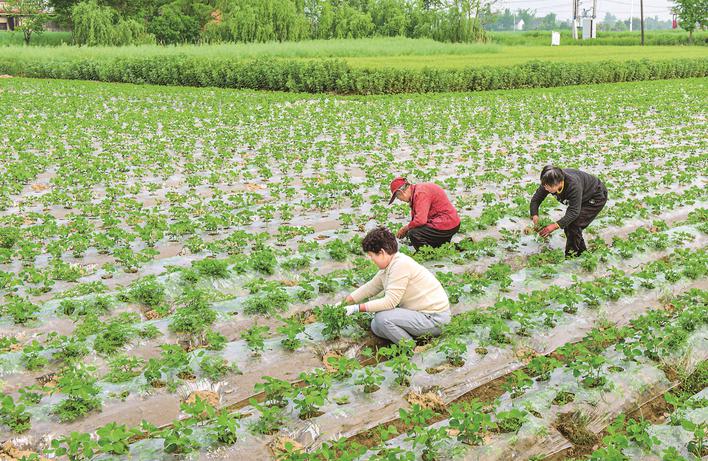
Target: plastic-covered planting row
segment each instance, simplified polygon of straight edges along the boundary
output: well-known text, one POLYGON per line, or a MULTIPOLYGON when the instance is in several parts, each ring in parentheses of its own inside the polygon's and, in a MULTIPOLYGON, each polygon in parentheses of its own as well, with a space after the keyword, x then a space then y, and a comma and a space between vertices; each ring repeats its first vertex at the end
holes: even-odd
MULTIPOLYGON (((292 352, 285 351, 280 345, 281 337, 269 338, 265 344, 265 352, 259 356, 253 356, 244 341, 229 342, 223 353, 223 358, 238 366, 242 374, 227 376, 225 381, 218 386, 221 392, 221 405, 227 406, 244 401, 252 395, 251 388, 265 376, 292 380, 302 371, 310 370, 322 364, 321 354, 327 350, 350 356, 355 356, 361 347, 356 337, 345 337, 333 343, 327 342, 322 335, 322 323, 307 325, 304 335, 305 348, 292 352)), ((102 414, 89 416, 85 419, 68 427, 72 430, 90 430, 100 425, 100 421, 108 421, 113 418, 124 423, 135 425, 144 417, 149 416, 152 423, 165 424, 178 415, 180 395, 144 394, 146 384, 144 376, 140 376, 124 384, 116 385, 106 383, 101 385, 101 397, 107 401, 102 414), (115 400, 117 395, 128 390, 132 395, 124 402, 115 400), (141 411, 132 411, 138 407, 141 411)), ((559 326, 549 331, 539 330, 527 340, 538 353, 545 353, 566 341, 569 334, 582 335, 601 313, 580 305, 576 315, 563 315, 567 318, 558 322, 559 326), (574 329, 566 329, 565 322, 574 323, 574 329)), ((456 392, 464 393, 467 388, 486 382, 519 366, 511 350, 490 353, 484 360, 488 367, 474 367, 481 375, 473 380, 465 379, 458 383, 464 368, 446 379, 450 397, 454 398, 456 392)), ((32 409, 34 416, 32 433, 42 434, 51 429, 54 420, 50 414, 50 407, 62 399, 56 395, 32 409)), ((189 354, 191 368, 196 369, 202 357, 200 351, 189 354)), ((626 305, 620 303, 615 306, 615 312, 631 311, 632 307, 642 304, 630 303, 626 305)), ((520 283, 506 294, 512 297, 525 291, 524 285, 520 283)), ((14 367, 19 370, 20 353, 8 354, 8 359, 14 358, 14 367)), ((406 403, 394 391, 390 397, 399 406, 406 403)), ((659 291, 645 293, 642 299, 652 299, 659 291)), ((699 236, 688 245, 692 248, 704 238, 699 236)), ((674 290, 687 286, 688 282, 684 281, 676 285, 674 290)), ((165 379, 173 379, 178 370, 174 370, 165 379)), ((333 414, 344 411, 345 406, 338 406, 333 414)), ((473 310, 470 304, 460 312, 473 310)), ((419 386, 428 386, 430 382, 420 382, 419 386)), ((471 339, 470 350, 475 348, 471 339)), ((353 413, 361 413, 354 407, 353 413)), ((437 381, 442 377, 438 376, 433 381, 437 381)))
MULTIPOLYGON (((667 377, 659 366, 679 367, 687 375, 695 371, 697 366, 708 359, 708 327, 704 325, 690 335, 680 349, 661 355, 656 362, 642 357, 629 360, 613 346, 596 356, 597 369, 588 375, 593 379, 602 378, 602 384, 588 386, 573 364, 554 369, 545 381, 534 379, 523 395, 513 398, 511 391, 503 394, 496 405, 491 420, 499 425, 508 424, 508 420, 501 421, 497 415, 519 414, 515 430, 505 433, 475 434, 477 447, 461 442, 459 422, 451 425, 449 419, 440 421, 422 430, 419 428, 386 442, 385 448, 414 452, 426 459, 462 459, 469 461, 521 459, 542 459, 571 447, 573 443, 600 433, 619 415, 636 410, 669 390, 677 384, 667 377), (448 435, 440 435, 439 427, 448 435)), ((648 433, 661 435, 663 442, 655 448, 673 446, 687 457, 687 442, 695 437, 683 428, 662 425, 651 429, 648 433)), ((708 408, 703 401, 698 401, 696 407, 686 411, 687 417, 693 424, 705 426, 708 408)), ((646 459, 647 453, 634 445, 626 453, 634 459, 646 459)), ((371 452, 363 458, 377 457, 375 452, 371 452)), ((705 309, 705 304, 693 308, 705 309)))
POLYGON ((643 436, 630 439, 628 444, 618 444, 617 449, 631 461, 663 461, 670 456, 675 456, 670 459, 679 460, 678 456, 682 457, 689 461, 704 459, 708 456, 708 445, 706 439, 706 433, 708 429, 708 388, 704 388, 681 405, 682 407, 670 415, 667 422, 662 424, 642 424, 643 436))
MULTIPOLYGON (((384 364, 378 367, 384 380, 376 392, 364 393, 356 382, 359 374, 348 380, 332 384, 329 393, 332 403, 326 403, 318 409, 325 414, 303 421, 296 418, 288 420, 287 436, 312 449, 327 440, 351 436, 369 428, 382 425, 396 418, 400 409, 409 407, 406 397, 408 389, 395 383, 395 376, 384 364)), ((488 347, 485 355, 471 352, 489 332, 482 330, 465 338, 469 353, 463 366, 458 368, 441 366, 445 363, 445 356, 435 349, 415 355, 413 362, 421 369, 411 377, 411 390, 420 392, 431 389, 445 403, 449 403, 473 389, 482 386, 497 377, 505 375, 526 365, 511 349, 501 349, 492 346, 488 347), (441 371, 432 375, 423 371, 440 367, 441 371)), ((243 436, 237 444, 221 450, 227 450, 230 456, 264 456, 268 451, 267 445, 273 443, 277 438, 266 436, 254 436, 244 429, 243 436)), ((656 291, 629 303, 608 304, 605 314, 610 321, 622 324, 645 310, 656 296, 656 291)), ((557 328, 556 333, 565 335, 563 343, 580 339, 589 330, 589 326, 581 327, 572 321, 557 328)), ((259 411, 252 407, 245 407, 242 412, 253 415, 254 421, 260 420, 259 411)), ((298 411, 290 400, 284 410, 285 414, 296 415, 298 411)), ((156 441, 144 442, 154 445, 156 441)))
MULTIPOLYGON (((243 341, 230 342, 224 352, 224 358, 237 364, 244 374, 227 378, 227 382, 219 386, 222 406, 227 406, 246 399, 251 395, 250 389, 265 375, 286 379, 296 377, 299 371, 308 370, 321 365, 321 343, 331 350, 348 351, 351 357, 359 350, 356 338, 345 338, 332 344, 325 342, 321 332, 322 324, 311 324, 306 329, 305 349, 294 353, 285 352, 278 344, 281 338, 272 338, 266 342, 266 352, 260 357, 253 357, 243 341)), ((123 385, 102 384, 101 398, 109 400, 102 413, 68 426, 70 430, 91 430, 105 422, 116 420, 136 426, 142 418, 148 417, 152 423, 165 424, 178 415, 179 400, 185 396, 157 394, 152 396, 139 397, 144 391, 145 381, 142 375, 123 385), (116 395, 127 390, 134 394, 124 402, 115 401, 116 395)), ((445 379, 447 399, 451 400, 470 389, 511 371, 522 365, 511 350, 501 350, 491 347, 490 352, 477 363, 477 357, 460 369, 449 375, 437 375, 433 379, 425 374, 416 375, 412 381, 415 386, 423 388, 445 379)), ((522 343, 527 342, 538 353, 547 353, 574 336, 578 337, 588 330, 601 312, 581 306, 575 315, 563 315, 557 327, 548 331, 540 330, 522 343)), ((62 399, 56 395, 32 408, 33 426, 31 433, 44 434, 51 430, 55 421, 49 413, 51 406, 62 399)), ((327 418, 341 419, 343 415, 351 421, 366 414, 359 407, 346 405, 335 405, 329 414, 317 419, 317 424, 327 428, 331 425, 327 418)), ((614 304, 610 310, 615 314, 620 313, 616 320, 621 321, 623 313, 630 312, 637 306, 642 306, 642 299, 649 301, 660 292, 655 290, 646 293, 636 302, 614 304)), ((386 398, 392 411, 407 404, 398 390, 394 390, 388 395, 384 392, 379 392, 377 403, 386 398)), ((421 369, 431 368, 430 361, 439 361, 442 354, 432 355, 424 352, 419 359, 421 369)), ((335 424, 333 430, 323 430, 329 436, 346 432, 335 424)), ((359 430, 366 429, 369 424, 381 424, 377 419, 369 423, 351 425, 359 430)), ((471 352, 478 343, 478 338, 470 338, 468 348, 471 352)), ((192 353, 191 358, 192 365, 198 364, 198 353, 192 353)), ((677 289, 687 286, 688 282, 683 280, 672 288, 677 289)), ((480 330, 480 336, 488 335, 488 331, 480 330)))

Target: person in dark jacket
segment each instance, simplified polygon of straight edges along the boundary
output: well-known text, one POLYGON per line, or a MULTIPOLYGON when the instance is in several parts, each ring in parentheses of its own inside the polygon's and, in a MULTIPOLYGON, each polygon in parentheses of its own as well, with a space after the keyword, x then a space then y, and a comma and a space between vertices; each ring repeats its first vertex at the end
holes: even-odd
POLYGON ((587 249, 585 243, 582 232, 597 216, 606 204, 608 195, 605 185, 596 177, 580 170, 567 168, 562 169, 551 165, 546 165, 541 172, 541 184, 533 195, 530 204, 530 214, 535 226, 538 222, 538 213, 539 207, 548 194, 552 194, 560 202, 568 206, 566 213, 560 220, 545 227, 539 231, 539 235, 546 237, 559 228, 564 230, 566 237, 566 244, 565 253, 567 257, 580 255, 587 249))
POLYGON ((407 236, 417 252, 421 246, 428 245, 435 248, 451 241, 452 237, 459 231, 460 220, 455 208, 441 187, 433 183, 424 183, 412 184, 402 177, 398 177, 391 182, 390 189, 392 194, 389 201, 389 205, 397 198, 402 201, 409 203, 411 210, 411 221, 397 232, 396 237, 401 238, 407 236))

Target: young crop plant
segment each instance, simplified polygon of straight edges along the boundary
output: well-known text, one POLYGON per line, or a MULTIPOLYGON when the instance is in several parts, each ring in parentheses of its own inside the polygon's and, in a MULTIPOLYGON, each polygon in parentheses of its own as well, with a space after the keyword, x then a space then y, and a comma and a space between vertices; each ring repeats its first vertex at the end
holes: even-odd
POLYGON ((327 243, 325 247, 329 254, 332 259, 340 262, 345 261, 350 253, 350 248, 348 244, 340 239, 334 239, 327 243))
POLYGON ((248 346, 251 350, 254 356, 260 356, 265 347, 265 341, 266 336, 269 331, 269 327, 255 325, 242 333, 241 334, 241 338, 245 340, 248 346))
POLYGON ((510 410, 496 413, 496 423, 498 431, 502 433, 516 433, 527 420, 528 422, 528 416, 527 411, 515 408, 510 410))
POLYGON ((67 396, 66 398, 52 408, 52 413, 57 415, 60 421, 65 422, 72 422, 84 416, 94 410, 100 410, 102 405, 99 397, 100 389, 96 384, 96 378, 92 375, 95 371, 95 367, 87 366, 73 366, 64 369, 59 377, 57 381, 57 389, 67 396))
POLYGON ((143 375, 150 386, 154 387, 158 387, 165 384, 162 382, 163 366, 161 361, 155 358, 150 358, 146 364, 143 370, 143 375))
POLYGON ((37 340, 33 340, 31 343, 23 347, 22 352, 21 361, 28 371, 32 371, 40 369, 47 365, 49 361, 42 353, 45 349, 37 340))
POLYGON ((484 435, 489 431, 496 428, 496 424, 492 421, 491 416, 483 411, 484 404, 476 399, 467 402, 454 404, 450 407, 449 412, 450 416, 449 421, 449 427, 458 431, 457 439, 462 442, 469 445, 480 445, 484 440, 484 435))
POLYGON ((301 419, 308 419, 319 415, 319 407, 323 405, 327 399, 331 385, 331 376, 322 369, 316 369, 309 373, 300 373, 299 378, 304 382, 304 386, 300 388, 294 388, 291 394, 292 400, 296 407, 299 411, 301 419))
POLYGON ((127 454, 130 448, 129 442, 130 438, 140 433, 140 430, 136 428, 130 429, 125 425, 119 425, 115 422, 111 422, 97 429, 96 432, 98 445, 102 452, 108 454, 120 455, 127 454))
POLYGON ((705 421, 700 423, 695 422, 687 419, 681 419, 681 425, 683 429, 693 434, 693 438, 687 445, 688 452, 699 458, 704 458, 708 453, 708 425, 705 421))
POLYGON ((190 453, 200 448, 199 442, 193 438, 193 434, 194 430, 189 420, 174 420, 172 425, 160 431, 156 436, 163 438, 163 446, 166 453, 183 454, 190 453))
POLYGON ((2 309, 6 315, 12 318, 13 322, 19 325, 23 325, 33 320, 37 319, 37 314, 40 310, 39 306, 35 305, 27 299, 14 295, 10 296, 6 296, 6 302, 2 309))
POLYGON ((485 274, 488 279, 498 282, 500 287, 501 291, 507 291, 507 288, 511 285, 512 281, 510 276, 512 271, 511 267, 507 264, 503 263, 495 263, 489 267, 485 274))
POLYGON ((144 364, 143 360, 137 357, 133 357, 126 355, 120 355, 113 358, 109 361, 109 366, 110 370, 104 379, 109 382, 114 383, 119 383, 126 382, 139 375, 144 364))
MULTIPOLYGON (((661 443, 659 439, 649 434, 647 431, 652 422, 642 419, 639 420, 631 419, 625 423, 625 431, 628 438, 644 450, 648 451, 651 450, 652 446, 657 445, 661 443)), ((625 416, 622 414, 621 418, 625 416)))
POLYGON ((257 314, 269 316, 277 312, 285 311, 290 303, 291 299, 287 292, 281 287, 267 287, 259 292, 257 295, 249 296, 243 304, 245 313, 249 315, 255 315, 257 314))
POLYGON ((511 398, 516 398, 524 394, 533 384, 533 380, 522 370, 516 370, 510 375, 502 386, 503 389, 510 394, 511 398))
POLYGON ((169 326, 170 330, 193 337, 200 338, 204 336, 209 327, 213 324, 216 319, 216 313, 211 307, 208 301, 206 293, 200 290, 188 289, 182 297, 182 306, 176 309, 172 320, 169 326))
POLYGON ((19 389, 20 401, 27 405, 38 405, 44 396, 44 387, 37 385, 23 387, 19 389))
POLYGON ((445 356, 449 364, 456 367, 462 367, 465 362, 464 358, 467 351, 467 344, 458 337, 453 336, 446 339, 441 346, 440 350, 445 356))
POLYGON ((379 349, 378 353, 387 359, 386 363, 392 370, 396 377, 395 382, 402 386, 408 386, 410 383, 410 377, 414 371, 419 369, 417 365, 411 360, 415 344, 414 340, 404 339, 395 344, 379 349))
POLYGON ((329 340, 339 339, 341 337, 343 330, 352 324, 352 319, 348 316, 342 307, 333 305, 323 305, 315 310, 318 321, 324 324, 324 327, 322 333, 325 338, 329 340))
POLYGON ((205 345, 208 350, 217 351, 223 350, 226 346, 228 341, 226 337, 220 333, 213 331, 207 331, 205 335, 205 345))
POLYGON ((109 355, 116 352, 127 344, 136 333, 136 331, 130 323, 135 319, 123 317, 116 317, 106 324, 104 329, 96 335, 93 345, 94 350, 101 354, 109 355))
POLYGON ((305 326, 298 316, 288 318, 280 318, 280 320, 284 322, 284 325, 278 327, 277 332, 285 336, 281 341, 281 345, 288 351, 296 351, 302 344, 302 340, 297 337, 305 331, 305 326))
POLYGON ((219 279, 223 279, 229 277, 228 262, 225 260, 210 258, 205 258, 205 259, 193 262, 192 266, 200 275, 219 279))
POLYGON ((560 361, 552 357, 540 355, 535 357, 528 363, 527 367, 531 374, 539 381, 549 381, 551 372, 562 365, 560 361))
POLYGON ((264 404, 268 406, 275 406, 281 408, 285 407, 287 404, 287 398, 294 390, 292 385, 290 382, 267 376, 263 376, 263 383, 255 383, 254 388, 255 393, 264 393, 264 404))
POLYGON ((439 458, 441 450, 445 443, 450 437, 446 428, 441 426, 436 428, 427 425, 428 421, 437 415, 434 411, 428 408, 424 408, 415 403, 410 410, 403 409, 399 409, 399 415, 404 425, 413 427, 408 432, 407 441, 413 442, 413 447, 422 446, 422 459, 425 461, 433 461, 439 458))
POLYGON ((574 360, 568 364, 571 369, 574 376, 580 378, 583 386, 590 388, 602 387, 607 383, 607 379, 603 374, 603 367, 607 361, 605 357, 598 354, 594 354, 581 345, 579 345, 574 360))
POLYGON ((259 419, 250 426, 251 431, 257 434, 269 435, 279 430, 285 422, 285 416, 282 409, 278 406, 275 405, 271 406, 258 403, 258 401, 252 398, 249 401, 251 405, 258 411, 260 415, 259 419))
POLYGON ((416 426, 410 431, 406 441, 411 441, 414 448, 419 446, 422 447, 422 461, 437 461, 441 456, 446 443, 451 437, 445 427, 436 427, 430 426, 426 427, 416 426))
POLYGON ((268 275, 272 275, 275 271, 277 263, 276 257, 272 250, 265 248, 253 252, 250 256, 250 264, 252 268, 258 272, 268 275))
POLYGON ((343 380, 350 377, 354 371, 361 368, 360 362, 355 358, 351 358, 344 356, 331 356, 327 358, 328 369, 335 379, 339 380, 343 380))
POLYGON ((51 449, 48 451, 58 457, 65 456, 71 461, 82 461, 91 459, 101 451, 97 441, 91 438, 91 434, 79 432, 71 432, 70 435, 66 435, 55 438, 51 442, 51 449))
POLYGON ((143 278, 132 285, 128 291, 127 295, 130 300, 144 305, 153 309, 164 303, 167 297, 164 286, 160 283, 154 275, 150 275, 143 278))
POLYGON ((363 386, 364 393, 371 393, 375 392, 379 389, 385 378, 382 371, 378 368, 374 366, 368 366, 363 368, 356 378, 354 383, 357 385, 363 386))
POLYGON ((238 436, 238 430, 240 426, 237 417, 231 414, 225 409, 216 414, 216 415, 213 419, 213 425, 211 432, 218 442, 230 445, 236 443, 238 436))
POLYGON ((25 410, 25 406, 21 404, 16 404, 12 396, 3 393, 0 399, 0 422, 11 429, 14 433, 21 433, 25 432, 31 428, 30 420, 31 416, 30 413, 25 410))
POLYGON ((199 357, 203 357, 199 363, 200 368, 203 374, 212 381, 216 382, 222 379, 231 372, 239 372, 238 368, 235 364, 231 364, 224 358, 220 356, 209 355, 205 356, 203 350, 198 355, 199 357))

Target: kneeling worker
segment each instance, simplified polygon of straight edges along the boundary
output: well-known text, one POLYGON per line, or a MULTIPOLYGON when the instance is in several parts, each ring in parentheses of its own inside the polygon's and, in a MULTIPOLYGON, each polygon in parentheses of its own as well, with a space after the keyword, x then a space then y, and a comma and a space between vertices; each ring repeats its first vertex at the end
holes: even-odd
POLYGON ((451 321, 451 312, 448 297, 441 284, 431 272, 408 256, 399 252, 397 240, 388 229, 380 227, 369 232, 362 241, 362 248, 367 255, 380 269, 372 279, 349 295, 344 302, 348 316, 356 312, 375 312, 371 327, 373 334, 396 343, 401 340, 424 335, 437 336, 441 334, 441 326, 451 321), (384 297, 360 304, 356 304, 377 295, 383 291, 384 297))
POLYGON ((389 206, 396 198, 410 204, 412 220, 397 232, 397 237, 402 238, 407 235, 417 251, 421 246, 428 245, 435 248, 451 241, 454 234, 458 232, 460 225, 460 220, 456 210, 441 187, 433 183, 410 184, 405 178, 399 177, 392 181, 390 187, 392 195, 389 201, 389 206))

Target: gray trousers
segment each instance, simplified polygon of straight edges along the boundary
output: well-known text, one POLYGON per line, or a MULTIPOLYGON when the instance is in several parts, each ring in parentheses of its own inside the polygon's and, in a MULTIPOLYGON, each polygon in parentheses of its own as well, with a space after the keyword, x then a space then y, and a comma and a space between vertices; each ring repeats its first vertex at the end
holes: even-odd
POLYGON ((451 322, 451 313, 449 309, 446 312, 430 314, 403 308, 396 308, 375 313, 374 317, 371 323, 372 332, 377 336, 391 341, 397 343, 403 339, 410 339, 422 335, 437 336, 441 334, 441 326, 451 322))

